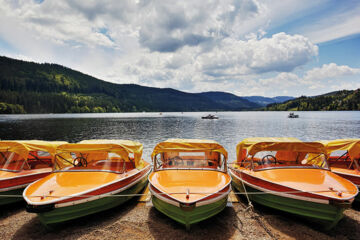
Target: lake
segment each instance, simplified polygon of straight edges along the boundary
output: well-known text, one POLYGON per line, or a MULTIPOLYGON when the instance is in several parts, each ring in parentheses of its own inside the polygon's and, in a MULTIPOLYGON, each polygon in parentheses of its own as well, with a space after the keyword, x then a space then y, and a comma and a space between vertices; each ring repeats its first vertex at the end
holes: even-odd
POLYGON ((340 138, 360 138, 360 111, 336 112, 297 112, 301 117, 297 119, 287 119, 288 112, 217 112, 218 120, 204 120, 200 117, 209 113, 201 112, 167 113, 114 113, 92 114, 38 114, 16 115, 0 115, 0 139, 5 140, 22 139, 63 140, 70 142, 75 142, 86 139, 125 139, 136 140, 144 144, 144 159, 150 161, 151 151, 158 142, 171 138, 189 138, 212 139, 218 141, 229 151, 229 162, 235 160, 235 148, 237 143, 246 137, 296 137, 305 141, 326 140, 340 138))

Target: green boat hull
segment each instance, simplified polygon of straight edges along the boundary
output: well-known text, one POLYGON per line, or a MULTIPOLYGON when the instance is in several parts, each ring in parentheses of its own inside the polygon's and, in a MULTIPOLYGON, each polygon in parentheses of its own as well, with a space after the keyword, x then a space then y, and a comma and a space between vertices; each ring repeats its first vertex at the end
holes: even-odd
POLYGON ((164 201, 160 199, 153 195, 152 198, 152 202, 155 208, 167 216, 176 221, 186 226, 186 229, 189 230, 191 225, 209 218, 217 214, 223 210, 226 206, 227 202, 227 196, 213 203, 205 205, 199 206, 195 206, 194 208, 185 210, 179 206, 175 206, 164 201))
MULTIPOLYGON (((45 212, 37 213, 40 220, 45 226, 51 227, 58 223, 64 222, 82 217, 116 207, 122 204, 132 198, 134 196, 122 196, 120 197, 105 197, 100 199, 78 204, 70 206, 55 208, 49 211, 45 212)), ((125 195, 137 194, 142 191, 145 187, 147 183, 147 176, 144 176, 142 180, 133 186, 119 193, 125 195)))
MULTIPOLYGON (((328 230, 334 227, 343 216, 343 212, 346 207, 344 206, 339 206, 328 204, 324 204, 301 200, 284 197, 271 194, 249 194, 248 196, 250 200, 262 205, 279 210, 300 216, 301 217, 320 224, 324 226, 325 230, 328 230)), ((234 176, 232 184, 234 188, 243 193, 245 192, 243 185, 241 181, 234 176)), ((246 191, 249 193, 256 192, 254 193, 262 192, 246 185, 246 191)))
POLYGON ((22 196, 24 189, 25 188, 18 188, 20 189, 16 189, 3 192, 0 192, 0 206, 9 204, 13 203, 25 201, 24 200, 22 196), (19 197, 15 197, 3 196, 5 195, 12 195, 17 196, 19 197))

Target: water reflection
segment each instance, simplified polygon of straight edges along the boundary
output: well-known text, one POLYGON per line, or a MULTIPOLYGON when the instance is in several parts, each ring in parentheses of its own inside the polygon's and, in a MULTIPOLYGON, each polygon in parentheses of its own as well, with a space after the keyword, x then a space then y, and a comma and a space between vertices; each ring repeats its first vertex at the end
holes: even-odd
POLYGON ((221 118, 217 120, 204 120, 200 117, 209 113, 162 113, 130 113, 84 114, 57 114, 7 115, 0 115, 0 139, 27 139, 64 140, 70 142, 75 142, 86 139, 128 139, 140 141, 144 144, 144 158, 149 161, 151 152, 156 143, 171 138, 194 138, 213 139, 221 143, 229 152, 230 162, 235 158, 235 146, 241 140, 247 137, 295 137, 309 141, 324 139, 347 138, 360 138, 360 111, 353 112, 299 112, 300 118, 296 119, 287 119, 288 112, 229 112, 215 113, 221 118))

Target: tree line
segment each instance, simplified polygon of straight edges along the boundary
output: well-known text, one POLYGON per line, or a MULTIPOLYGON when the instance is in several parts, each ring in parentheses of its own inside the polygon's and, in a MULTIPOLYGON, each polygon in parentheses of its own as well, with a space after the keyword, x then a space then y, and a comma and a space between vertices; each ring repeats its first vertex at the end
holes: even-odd
POLYGON ((285 102, 280 104, 270 104, 264 109, 271 111, 323 111, 360 110, 360 89, 355 90, 346 90, 338 91, 318 96, 312 97, 301 96, 301 97, 291 100, 285 102))

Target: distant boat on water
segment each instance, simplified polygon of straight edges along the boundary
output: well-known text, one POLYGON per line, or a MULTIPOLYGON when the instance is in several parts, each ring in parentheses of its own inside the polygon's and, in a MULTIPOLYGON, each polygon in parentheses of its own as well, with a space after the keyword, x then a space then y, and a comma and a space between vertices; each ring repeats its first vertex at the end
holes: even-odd
POLYGON ((209 114, 205 116, 200 117, 203 119, 218 119, 219 117, 215 115, 209 114))
POLYGON ((292 112, 290 114, 289 112, 288 118, 299 118, 299 115, 295 114, 292 112))

